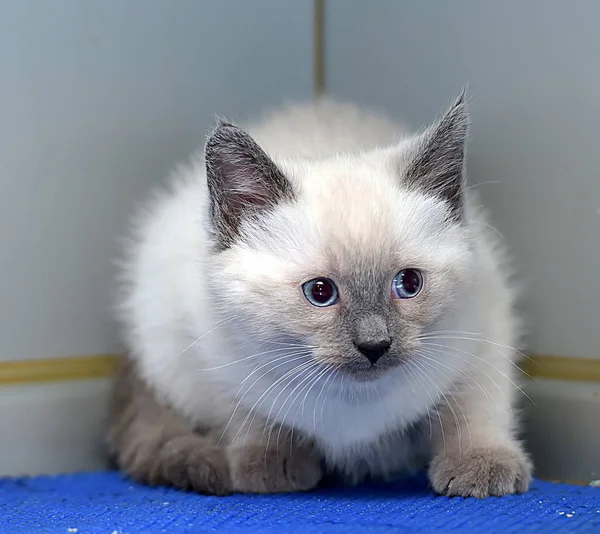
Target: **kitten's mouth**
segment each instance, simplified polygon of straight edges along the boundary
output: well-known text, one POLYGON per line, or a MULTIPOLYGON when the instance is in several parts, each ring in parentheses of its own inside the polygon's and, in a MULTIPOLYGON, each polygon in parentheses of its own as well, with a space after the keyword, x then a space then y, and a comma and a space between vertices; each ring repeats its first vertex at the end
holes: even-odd
POLYGON ((398 365, 382 362, 373 363, 366 362, 364 363, 354 363, 346 366, 345 371, 355 379, 362 382, 367 382, 374 381, 380 378, 398 365))

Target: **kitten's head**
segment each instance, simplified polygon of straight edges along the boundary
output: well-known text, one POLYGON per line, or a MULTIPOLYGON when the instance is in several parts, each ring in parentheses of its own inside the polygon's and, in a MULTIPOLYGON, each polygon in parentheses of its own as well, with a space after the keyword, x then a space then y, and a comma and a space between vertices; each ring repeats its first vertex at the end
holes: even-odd
POLYGON ((362 380, 372 380, 418 354, 421 336, 457 311, 462 289, 468 284, 472 260, 464 197, 465 158, 468 118, 463 94, 439 121, 420 135, 406 139, 392 147, 316 161, 273 161, 248 134, 230 123, 221 123, 209 138, 206 148, 207 175, 215 248, 212 290, 229 315, 236 315, 242 333, 264 341, 290 341, 310 349, 310 357, 362 380))

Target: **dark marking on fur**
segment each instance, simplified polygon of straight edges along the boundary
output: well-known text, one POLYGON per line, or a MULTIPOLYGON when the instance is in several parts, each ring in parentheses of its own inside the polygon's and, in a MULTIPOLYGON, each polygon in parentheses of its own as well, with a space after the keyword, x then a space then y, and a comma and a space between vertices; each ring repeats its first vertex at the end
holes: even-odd
POLYGON ((242 222, 247 219, 256 219, 262 212, 271 210, 280 202, 293 200, 295 195, 292 185, 273 161, 248 134, 238 127, 228 122, 220 122, 207 141, 205 151, 208 190, 210 195, 210 208, 212 224, 216 235, 217 247, 222 250, 230 246, 238 235, 242 222))
POLYGON ((469 126, 468 114, 465 100, 466 96, 464 90, 438 124, 431 127, 423 134, 415 155, 405 173, 405 183, 447 201, 455 218, 460 219, 464 208, 463 190, 466 173, 466 144, 469 126))

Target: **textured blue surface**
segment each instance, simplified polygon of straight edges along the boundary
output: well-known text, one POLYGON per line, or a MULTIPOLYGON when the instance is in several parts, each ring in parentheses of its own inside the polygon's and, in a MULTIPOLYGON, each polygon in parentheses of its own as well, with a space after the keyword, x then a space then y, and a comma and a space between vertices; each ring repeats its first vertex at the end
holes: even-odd
POLYGON ((424 479, 416 478, 393 484, 365 486, 349 490, 327 489, 307 494, 264 496, 239 495, 225 498, 209 497, 162 488, 150 488, 133 484, 116 473, 95 473, 63 476, 13 479, 0 479, 0 534, 22 532, 128 534, 161 532, 172 533, 229 532, 248 532, 268 534, 298 534, 317 533, 330 534, 416 532, 550 533, 554 532, 577 533, 600 532, 600 489, 555 484, 536 481, 529 494, 482 500, 438 497, 431 494, 424 479))

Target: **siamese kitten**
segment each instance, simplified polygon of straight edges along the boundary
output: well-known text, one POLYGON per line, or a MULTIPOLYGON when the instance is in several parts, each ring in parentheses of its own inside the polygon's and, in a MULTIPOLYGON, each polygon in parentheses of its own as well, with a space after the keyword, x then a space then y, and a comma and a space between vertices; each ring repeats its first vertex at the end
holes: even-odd
POLYGON ((463 93, 440 120, 420 134, 406 135, 397 124, 347 105, 326 101, 285 109, 244 130, 228 122, 220 122, 208 139, 203 153, 187 167, 178 169, 170 187, 155 198, 139 221, 124 265, 120 312, 129 351, 116 384, 109 440, 121 468, 136 480, 221 495, 233 492, 288 492, 315 488, 325 475, 336 475, 353 484, 368 478, 389 478, 427 465, 432 488, 441 494, 481 497, 527 491, 532 467, 516 435, 517 423, 513 411, 518 389, 515 382, 519 325, 513 311, 514 294, 502 250, 465 186, 465 149, 468 133, 468 114, 463 93))

